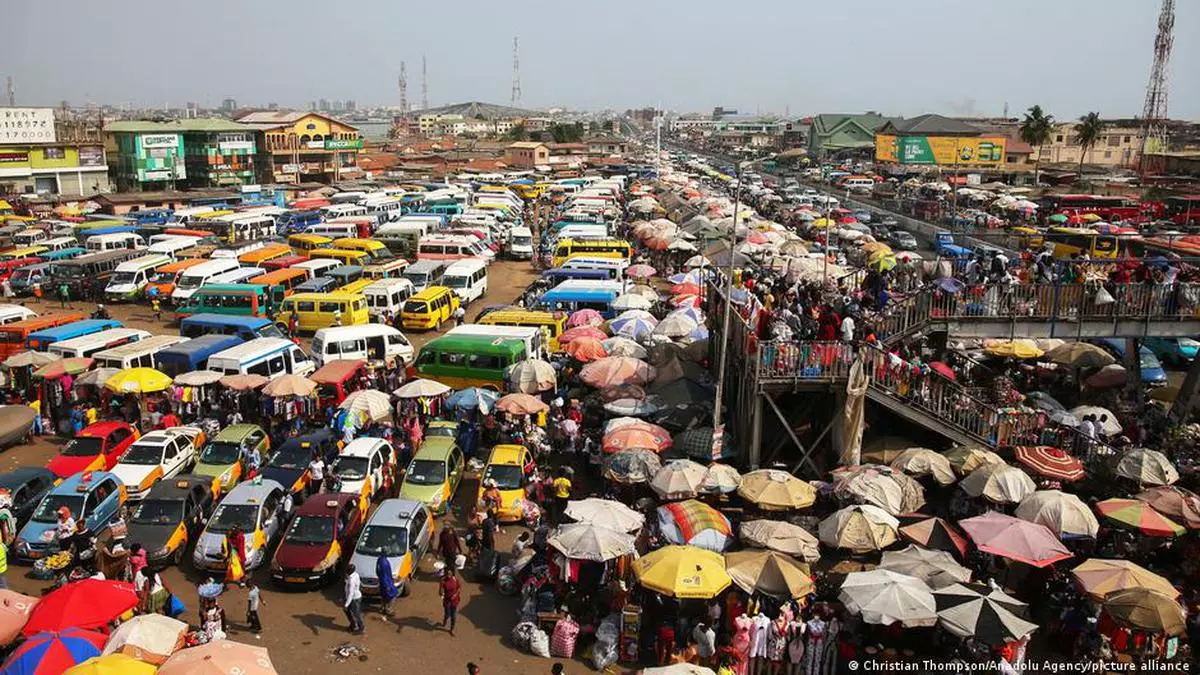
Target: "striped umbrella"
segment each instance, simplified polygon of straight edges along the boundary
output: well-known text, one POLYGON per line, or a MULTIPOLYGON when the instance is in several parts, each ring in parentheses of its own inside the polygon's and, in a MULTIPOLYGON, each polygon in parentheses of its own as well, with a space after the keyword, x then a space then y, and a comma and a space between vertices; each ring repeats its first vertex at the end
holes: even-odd
POLYGON ((937 606, 938 622, 950 632, 959 637, 973 637, 990 645, 1000 645, 1011 640, 1017 640, 1034 631, 1039 626, 1026 620, 1027 610, 1026 604, 986 585, 959 583, 934 591, 933 595, 937 606))
POLYGON ((1107 519, 1118 524, 1135 530, 1147 536, 1164 537, 1172 537, 1182 535, 1185 529, 1157 511, 1145 502, 1134 499, 1113 498, 1099 502, 1095 506, 1098 512, 1107 519))
POLYGON ((1016 460, 1040 475, 1068 481, 1073 481, 1081 479, 1086 475, 1082 462, 1064 451, 1060 449, 1048 446, 1020 446, 1015 448, 1014 452, 1016 460))
POLYGON ((5 675, 57 675, 87 659, 100 655, 107 637, 101 633, 74 628, 68 628, 60 632, 45 631, 35 634, 19 646, 8 658, 0 669, 5 675))

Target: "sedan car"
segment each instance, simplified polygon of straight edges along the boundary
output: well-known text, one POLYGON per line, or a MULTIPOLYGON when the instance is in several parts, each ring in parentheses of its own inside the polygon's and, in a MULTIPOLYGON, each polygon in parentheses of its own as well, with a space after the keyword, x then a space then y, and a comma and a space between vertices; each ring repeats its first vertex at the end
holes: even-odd
POLYGON ((320 585, 334 579, 340 572, 339 567, 349 554, 364 523, 366 512, 362 507, 363 502, 352 493, 321 494, 307 502, 296 510, 276 551, 270 567, 272 581, 283 586, 309 586, 320 585))
POLYGON ((217 496, 214 491, 220 483, 215 478, 185 474, 158 483, 151 488, 129 517, 127 541, 141 545, 146 552, 150 566, 170 564, 179 565, 184 558, 189 542, 197 536, 214 507, 217 496))
POLYGON ((129 500, 141 500, 159 480, 172 478, 190 469, 196 463, 196 448, 203 443, 204 434, 199 428, 179 426, 151 432, 140 438, 127 450, 112 470, 127 487, 129 500))
POLYGON ((140 436, 139 432, 129 424, 123 422, 106 421, 93 424, 83 429, 64 445, 62 451, 48 462, 47 468, 59 478, 66 478, 85 471, 108 470, 115 466, 121 456, 140 436))
POLYGON ((200 452, 195 469, 196 474, 220 478, 223 491, 228 490, 238 483, 243 474, 243 458, 252 450, 257 450, 263 457, 270 444, 266 433, 260 426, 252 424, 235 424, 222 429, 200 452))
POLYGON ((326 428, 304 436, 288 439, 267 457, 260 470, 261 475, 269 479, 275 480, 288 489, 297 503, 301 503, 307 494, 319 491, 321 486, 312 485, 309 464, 314 454, 320 454, 327 465, 331 465, 336 459, 338 451, 338 444, 332 431, 326 428))
POLYGON ((55 483, 56 476, 48 469, 37 467, 18 467, 12 471, 0 474, 0 493, 7 493, 10 504, 9 508, 15 522, 11 524, 12 530, 0 532, 0 537, 6 545, 10 544, 19 529, 27 522, 42 499, 55 483))
MULTIPOLYGON (((1168 380, 1167 373, 1151 349, 1144 345, 1139 345, 1139 368, 1142 382, 1148 386, 1159 386, 1167 384, 1168 380)), ((1110 353, 1116 360, 1118 364, 1123 363, 1126 339, 1102 338, 1094 341, 1099 346, 1110 353)))
POLYGON ((919 244, 914 235, 904 230, 895 230, 891 232, 891 245, 898 250, 912 251, 918 248, 919 244))
POLYGON ((84 524, 84 531, 93 535, 118 516, 126 500, 125 488, 114 474, 101 471, 87 471, 71 476, 48 491, 14 542, 15 557, 25 560, 33 560, 51 555, 61 550, 55 536, 59 512, 65 508, 78 523, 84 524))
POLYGON ((197 570, 225 573, 228 563, 227 537, 235 525, 245 534, 245 570, 249 571, 261 566, 271 545, 282 531, 282 525, 290 515, 291 500, 286 500, 284 487, 275 481, 266 479, 239 484, 221 500, 198 539, 193 554, 193 564, 197 570))
POLYGON ((402 499, 389 499, 381 502, 362 531, 350 559, 360 574, 362 592, 368 596, 379 595, 379 580, 376 576, 376 563, 379 556, 384 554, 388 557, 397 589, 402 596, 408 595, 412 578, 421 559, 429 549, 433 539, 434 529, 433 516, 425 505, 412 500, 402 499))
POLYGON ((1150 349, 1161 362, 1166 365, 1180 367, 1191 363, 1200 348, 1200 341, 1185 337, 1179 338, 1150 337, 1142 339, 1143 347, 1150 349))
POLYGON ((462 452, 452 437, 426 437, 410 463, 400 490, 400 497, 424 503, 436 514, 445 512, 452 500, 462 478, 464 460, 462 452))
POLYGON ((395 478, 395 457, 389 442, 381 438, 362 437, 354 440, 344 447, 331 468, 336 481, 339 485, 338 492, 361 495, 366 503, 392 490, 395 478))

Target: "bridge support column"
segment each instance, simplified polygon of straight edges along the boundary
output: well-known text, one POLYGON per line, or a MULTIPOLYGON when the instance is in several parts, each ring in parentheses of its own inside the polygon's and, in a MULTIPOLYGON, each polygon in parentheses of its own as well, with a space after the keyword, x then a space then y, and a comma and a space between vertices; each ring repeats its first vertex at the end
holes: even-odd
POLYGON ((1127 373, 1126 392, 1127 399, 1134 403, 1139 414, 1142 408, 1141 379, 1139 346, 1137 338, 1125 338, 1125 350, 1122 364, 1127 373))
POLYGON ((845 445, 845 425, 844 418, 847 401, 847 395, 844 386, 835 388, 833 402, 833 413, 830 421, 832 456, 834 464, 839 464, 845 445))
POLYGON ((763 398, 768 395, 760 392, 753 397, 751 416, 751 432, 748 450, 748 460, 749 466, 753 469, 759 468, 761 460, 763 398))
POLYGON ((1178 424, 1186 420, 1193 407, 1200 379, 1200 356, 1194 358, 1169 413, 1169 419, 1173 422, 1178 424))

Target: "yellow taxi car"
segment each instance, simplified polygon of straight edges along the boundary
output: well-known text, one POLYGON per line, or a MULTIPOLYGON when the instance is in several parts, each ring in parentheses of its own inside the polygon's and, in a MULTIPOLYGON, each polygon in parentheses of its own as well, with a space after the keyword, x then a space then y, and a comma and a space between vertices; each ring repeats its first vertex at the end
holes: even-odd
POLYGON ((197 535, 213 509, 219 496, 220 480, 214 477, 185 474, 155 484, 135 508, 129 518, 128 533, 130 540, 140 543, 146 551, 148 563, 153 566, 178 565, 184 558, 189 542, 197 535))
POLYGON ((363 595, 374 596, 379 595, 379 580, 376 576, 376 563, 381 554, 388 557, 396 587, 402 597, 408 595, 412 578, 419 562, 430 548, 434 534, 434 518, 424 504, 408 499, 387 499, 380 503, 359 536, 350 560, 359 572, 363 595))
POLYGON ((502 522, 511 522, 523 520, 524 515, 524 504, 530 474, 535 466, 531 453, 526 446, 501 444, 494 446, 482 475, 477 498, 487 508, 494 508, 498 519, 502 522))

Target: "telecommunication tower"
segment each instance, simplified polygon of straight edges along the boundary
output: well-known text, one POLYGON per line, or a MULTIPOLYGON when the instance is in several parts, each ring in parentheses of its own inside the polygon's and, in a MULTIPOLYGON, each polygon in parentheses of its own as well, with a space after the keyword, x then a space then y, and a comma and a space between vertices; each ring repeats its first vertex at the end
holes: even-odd
POLYGON ((403 114, 410 112, 407 95, 407 82, 406 63, 402 61, 400 71, 398 82, 400 95, 400 112, 403 114))
POLYGON ((512 80, 511 103, 515 106, 520 103, 522 94, 521 90, 519 60, 519 48, 518 37, 514 36, 513 41, 513 71, 512 80))
POLYGON ((7 105, 14 108, 16 104, 15 99, 15 90, 12 76, 8 76, 6 79, 6 91, 7 105))
POLYGON ((1175 0, 1162 0, 1154 43, 1154 58, 1149 80, 1143 112, 1141 145, 1139 153, 1140 172, 1144 174, 1147 167, 1144 157, 1147 150, 1157 153, 1166 149, 1166 128, 1168 89, 1166 79, 1166 71, 1173 43, 1173 35, 1175 0))
POLYGON ((425 110, 429 108, 428 97, 427 74, 426 56, 422 55, 422 84, 421 82, 422 109, 425 110))

